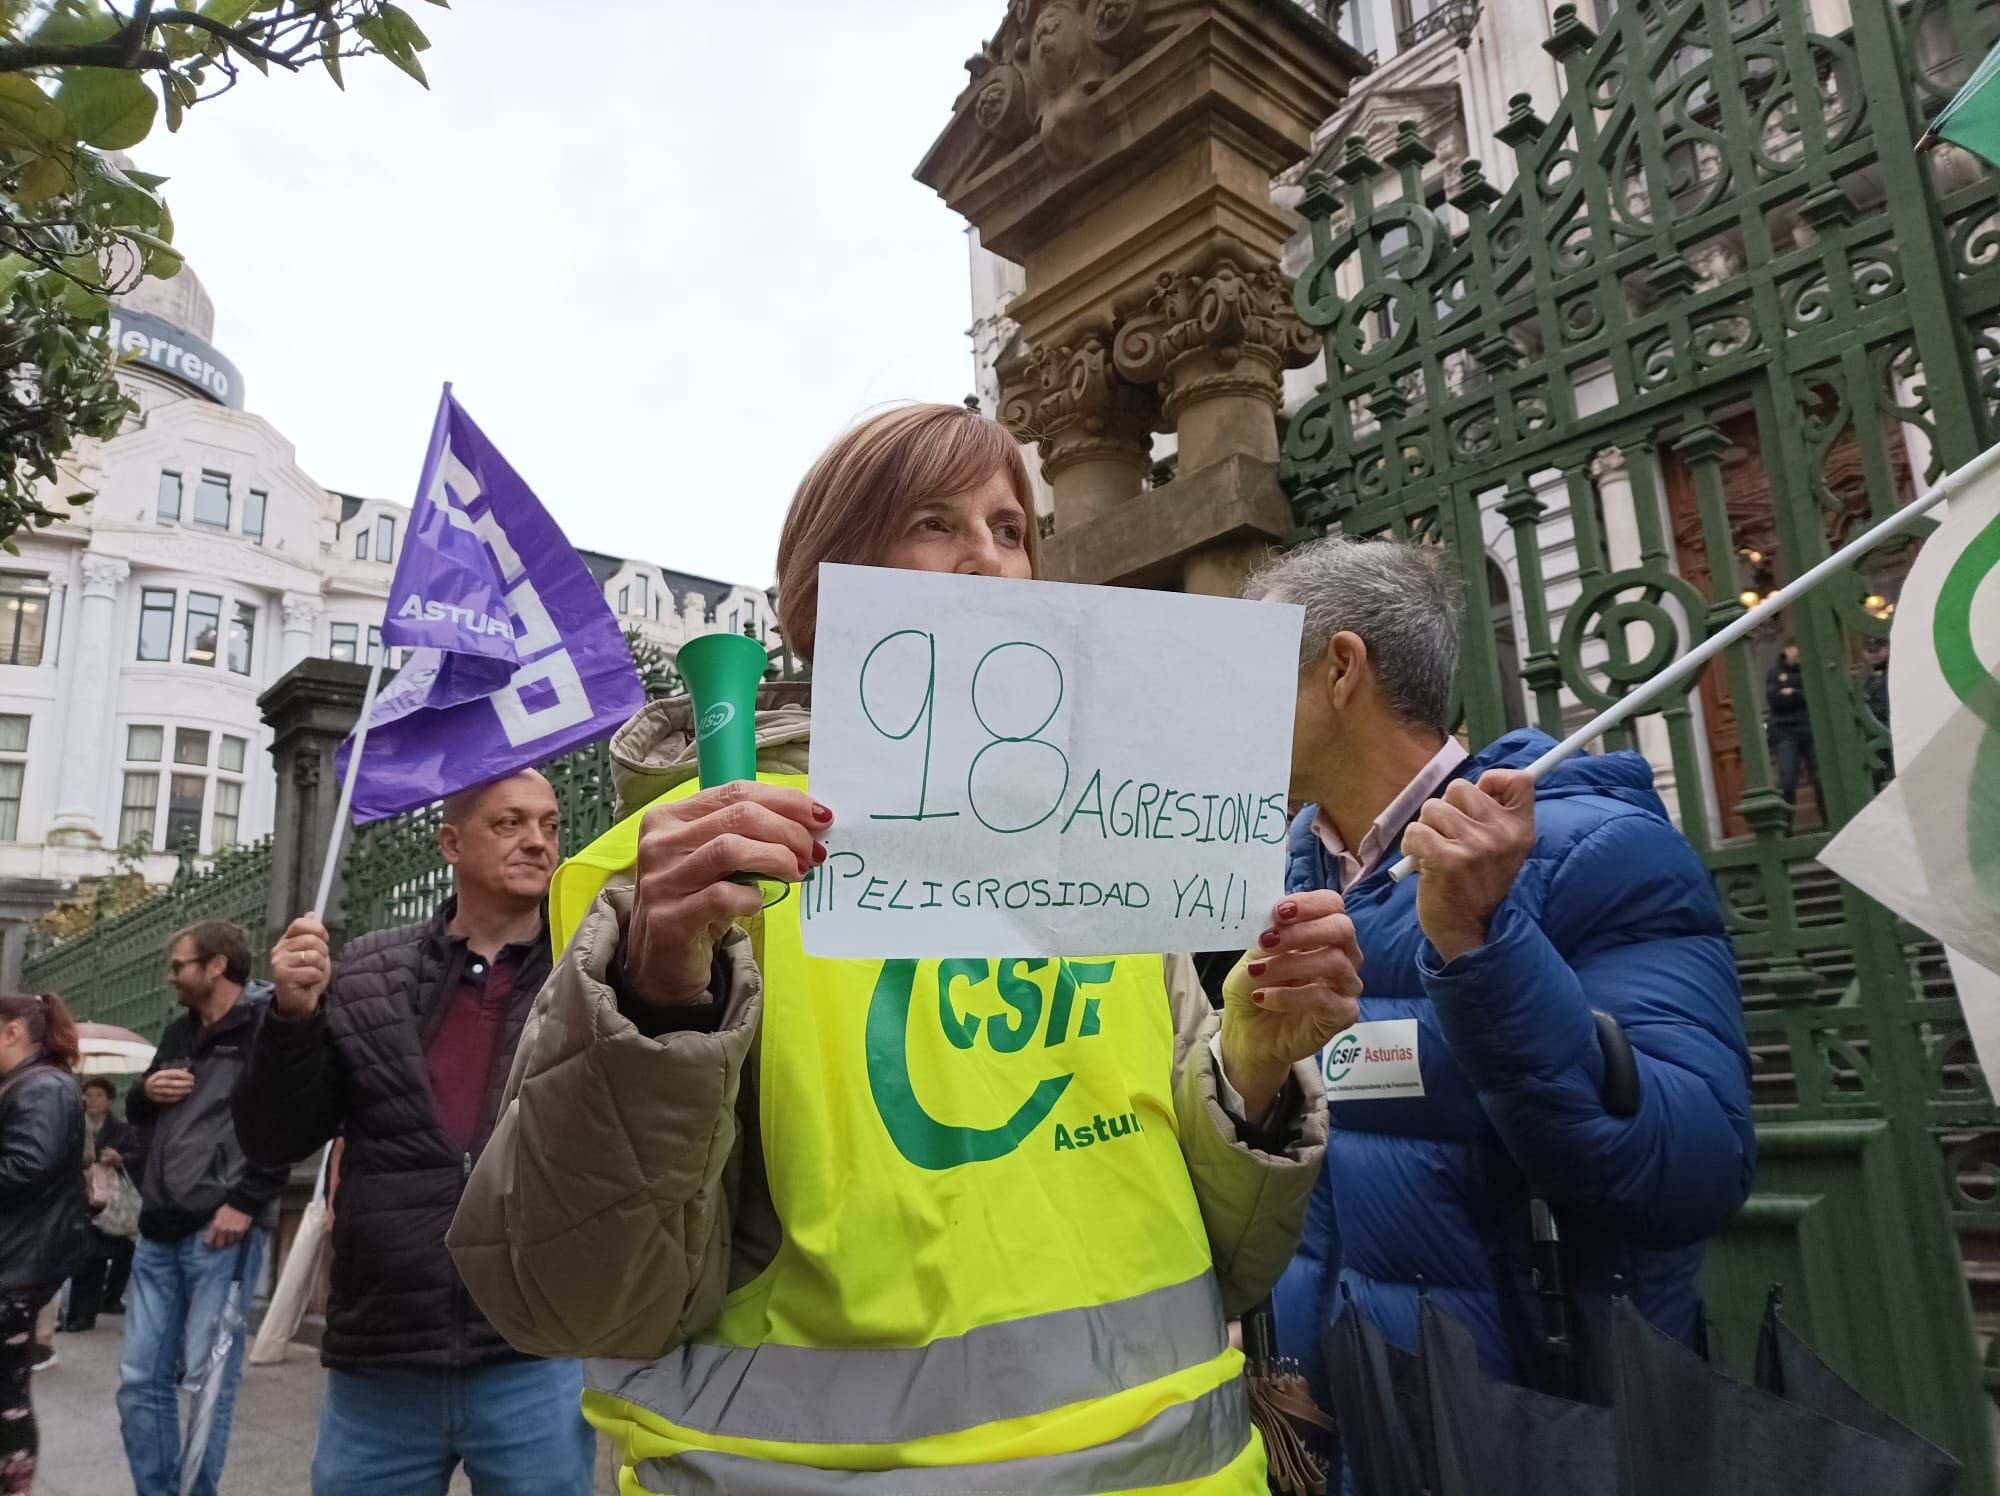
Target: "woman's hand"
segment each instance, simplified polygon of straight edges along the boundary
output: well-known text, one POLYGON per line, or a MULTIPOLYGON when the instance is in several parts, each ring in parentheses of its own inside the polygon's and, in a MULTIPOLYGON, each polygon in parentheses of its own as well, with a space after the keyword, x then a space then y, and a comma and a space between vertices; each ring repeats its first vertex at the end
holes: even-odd
POLYGON ((733 921, 760 913, 763 900, 757 887, 730 880, 739 871, 787 883, 802 880, 826 855, 822 839, 833 823, 833 813, 797 790, 740 780, 703 791, 684 800, 653 806, 643 818, 637 856, 633 910, 624 945, 624 974, 642 1001, 662 1005, 694 1005, 708 1000, 714 946, 733 921))
POLYGON ((1244 1100, 1247 1121, 1257 1122, 1270 1110, 1294 1063, 1315 1056, 1335 1035, 1357 1022, 1362 956, 1340 895, 1328 889, 1289 895, 1274 906, 1272 923, 1226 980, 1221 1056, 1227 1080, 1244 1100))
POLYGON ((108 1147, 100 1149, 97 1158, 99 1164, 115 1168, 122 1166, 122 1158, 118 1151, 108 1147))

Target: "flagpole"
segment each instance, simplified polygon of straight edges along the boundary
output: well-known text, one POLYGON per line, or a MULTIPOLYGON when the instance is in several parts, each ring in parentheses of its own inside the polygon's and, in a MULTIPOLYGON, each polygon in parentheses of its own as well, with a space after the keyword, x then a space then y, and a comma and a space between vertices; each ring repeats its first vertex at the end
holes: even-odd
MULTIPOLYGON (((1699 670, 1702 665, 1800 597, 1874 548, 1913 526, 1925 514, 1976 481, 2000 469, 2000 444, 1996 444, 1939 481, 1935 486, 1836 551, 1685 654, 1539 757, 1526 771, 1536 781, 1587 744, 1638 713, 1699 670)), ((1400 882, 1414 870, 1414 859, 1404 855, 1390 870, 1391 879, 1400 882)))
POLYGON ((323 918, 327 909, 333 882, 338 868, 341 845, 347 826, 359 764, 366 744, 382 671, 382 660, 387 651, 386 646, 377 650, 371 665, 352 748, 344 776, 312 912, 323 918))

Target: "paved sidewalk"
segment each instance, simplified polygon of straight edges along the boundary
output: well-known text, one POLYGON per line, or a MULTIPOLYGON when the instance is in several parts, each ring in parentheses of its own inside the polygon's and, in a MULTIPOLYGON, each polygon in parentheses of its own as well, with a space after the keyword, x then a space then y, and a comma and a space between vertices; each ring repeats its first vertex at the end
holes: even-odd
MULTIPOLYGON (((119 1435, 115 1403, 122 1318, 107 1315, 93 1333, 57 1335, 58 1365, 33 1377, 33 1398, 42 1439, 35 1496, 131 1496, 132 1486, 119 1435)), ((323 1379, 314 1350, 296 1345, 285 1363, 264 1367, 246 1366, 239 1391, 221 1496, 283 1496, 307 1492, 323 1379)), ((615 1493, 607 1448, 600 1439, 597 1491, 615 1493)), ((462 1470, 451 1483, 453 1496, 471 1492, 462 1470)))

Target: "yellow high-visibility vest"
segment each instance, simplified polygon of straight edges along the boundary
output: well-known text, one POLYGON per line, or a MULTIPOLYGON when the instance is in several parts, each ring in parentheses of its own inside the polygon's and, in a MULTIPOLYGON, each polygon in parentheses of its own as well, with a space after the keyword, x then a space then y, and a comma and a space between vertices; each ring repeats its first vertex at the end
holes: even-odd
MULTIPOLYGON (((622 1490, 685 1496, 1077 1496, 1132 1492, 1241 1496, 1267 1492, 1264 1449, 1249 1420, 1240 1354, 1229 1347, 1207 1240, 1177 1135, 1171 1087, 1175 1032, 1161 958, 838 961, 804 956, 796 895, 750 923, 765 984, 758 1096, 765 1172, 784 1238, 767 1269, 733 1294, 706 1334, 655 1362, 591 1362, 583 1411, 622 1451, 622 1490)), ((640 816, 633 815, 559 869, 551 895, 551 933, 560 952, 606 879, 634 864, 640 816)), ((803 776, 760 775, 764 782, 804 789, 803 776)), ((695 793, 692 781, 662 799, 695 793)))

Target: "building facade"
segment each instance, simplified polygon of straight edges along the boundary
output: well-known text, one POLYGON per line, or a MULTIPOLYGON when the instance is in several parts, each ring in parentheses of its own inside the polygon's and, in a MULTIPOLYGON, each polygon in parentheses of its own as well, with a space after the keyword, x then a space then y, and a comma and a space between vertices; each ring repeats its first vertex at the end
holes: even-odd
MULTIPOLYGON (((15 985, 30 925, 79 882, 126 864, 158 882, 171 876, 183 848, 202 857, 271 832, 275 790, 257 697, 289 669, 310 656, 370 662, 379 656, 385 600, 408 520, 407 504, 327 491, 298 466, 292 442, 244 405, 242 377, 212 344, 213 305, 191 269, 166 282, 146 282, 116 307, 112 338, 131 358, 118 377, 137 407, 115 439, 80 444, 57 492, 95 491, 96 499, 48 528, 19 535, 19 555, 0 556, 0 991, 15 985)), ((729 628, 775 642, 775 613, 764 589, 687 575, 642 561, 583 553, 620 620, 669 652, 694 635, 729 628)))

